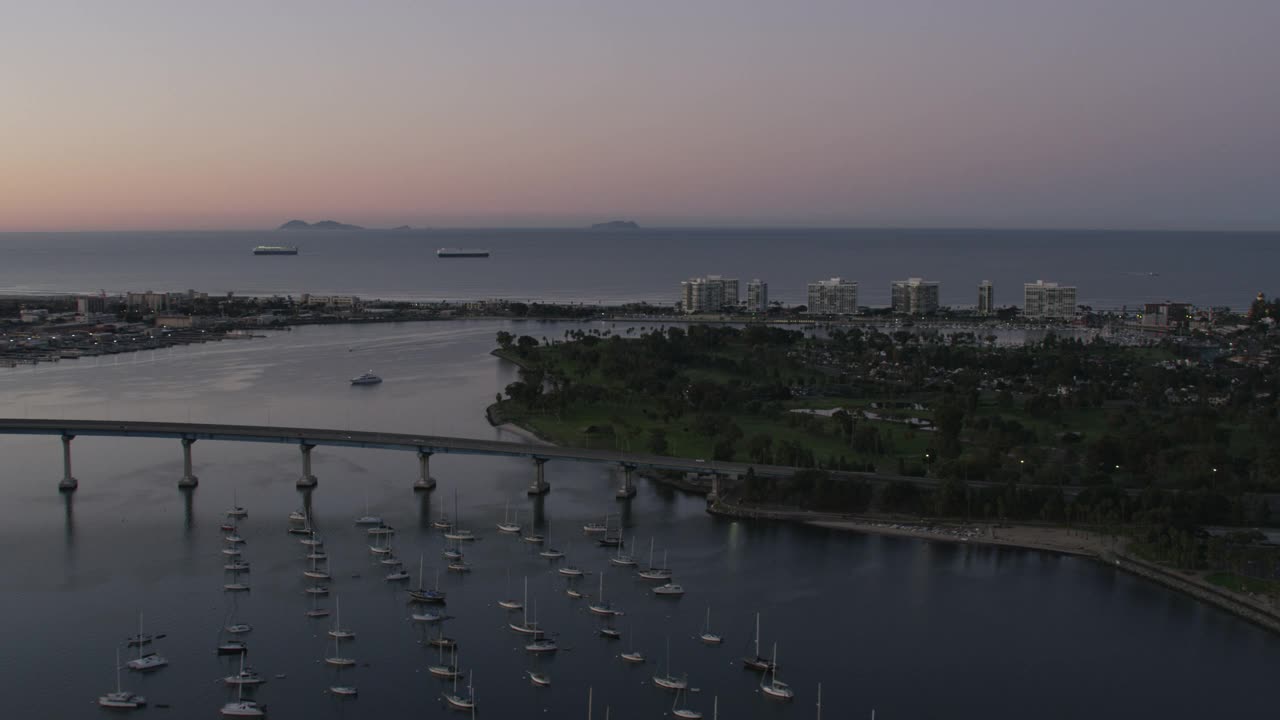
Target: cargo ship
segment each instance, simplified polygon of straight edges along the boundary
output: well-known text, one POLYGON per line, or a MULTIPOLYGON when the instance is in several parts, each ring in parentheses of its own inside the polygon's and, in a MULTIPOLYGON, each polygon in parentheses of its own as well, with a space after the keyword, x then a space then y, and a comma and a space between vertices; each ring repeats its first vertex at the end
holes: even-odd
POLYGON ((263 245, 254 247, 253 254, 258 255, 298 255, 298 248, 295 246, 271 246, 263 245))
POLYGON ((441 248, 437 250, 437 256, 441 258, 458 258, 475 257, 482 258, 489 257, 490 252, 486 249, 448 248, 441 248))

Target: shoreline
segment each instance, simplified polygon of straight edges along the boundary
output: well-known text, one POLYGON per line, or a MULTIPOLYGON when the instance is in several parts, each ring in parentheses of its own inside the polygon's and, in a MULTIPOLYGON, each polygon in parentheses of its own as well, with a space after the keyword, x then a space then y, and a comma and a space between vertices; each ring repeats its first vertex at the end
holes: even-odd
MULTIPOLYGON (((708 497, 706 511, 711 515, 735 519, 793 523, 831 530, 931 541, 1054 553, 1084 558, 1122 570, 1233 614, 1273 632, 1280 633, 1280 609, 1263 600, 1229 591, 1209 583, 1202 572, 1184 573, 1151 564, 1128 554, 1119 537, 1103 535, 1086 530, 1048 525, 967 523, 931 521, 916 517, 847 515, 785 508, 734 505, 719 498, 708 497)), ((657 472, 639 472, 640 476, 667 487, 694 495, 709 496, 710 486, 680 478, 673 478, 657 472)), ((486 407, 486 416, 491 425, 552 445, 557 443, 498 414, 496 403, 486 407)), ((523 367, 524 363, 514 354, 495 349, 490 354, 523 367)))

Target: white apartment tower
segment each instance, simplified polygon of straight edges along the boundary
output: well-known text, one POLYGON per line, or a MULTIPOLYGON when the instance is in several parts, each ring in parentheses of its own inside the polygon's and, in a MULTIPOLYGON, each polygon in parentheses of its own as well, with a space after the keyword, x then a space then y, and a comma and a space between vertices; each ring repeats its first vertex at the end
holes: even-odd
POLYGON ((680 301, 682 312, 689 313, 718 312, 725 306, 736 306, 739 301, 739 283, 737 279, 724 278, 718 275, 710 275, 681 282, 681 296, 680 301))
POLYGON ((1024 284, 1024 316, 1031 318, 1070 319, 1074 317, 1076 309, 1077 290, 1076 286, 1064 286, 1057 283, 1038 280, 1036 282, 1024 284))
POLYGON ((844 280, 838 277, 834 277, 830 279, 808 283, 808 296, 807 313, 818 315, 852 315, 857 313, 858 307, 858 286, 856 282, 844 280))
POLYGON ((892 308, 893 312, 901 314, 920 315, 928 314, 937 311, 939 304, 940 283, 936 281, 928 281, 917 277, 893 282, 891 288, 892 308))
POLYGON ((766 313, 768 310, 768 283, 758 279, 754 279, 747 283, 746 300, 746 311, 753 313, 766 313))

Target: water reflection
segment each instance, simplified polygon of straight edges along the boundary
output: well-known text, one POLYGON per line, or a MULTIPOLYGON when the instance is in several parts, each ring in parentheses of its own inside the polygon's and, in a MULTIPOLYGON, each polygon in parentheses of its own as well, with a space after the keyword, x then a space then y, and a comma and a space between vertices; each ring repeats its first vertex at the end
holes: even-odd
POLYGON ((431 500, 432 493, 429 491, 417 493, 419 498, 418 521, 419 530, 430 531, 432 519, 431 514, 431 509, 432 505, 431 500))
POLYGON ((187 541, 189 547, 193 538, 193 534, 197 523, 196 522, 194 511, 194 500, 195 488, 191 487, 179 488, 183 497, 184 517, 184 537, 187 541))
POLYGON ((73 548, 75 543, 74 499, 75 493, 61 493, 63 499, 64 509, 64 536, 66 548, 69 550, 73 548))

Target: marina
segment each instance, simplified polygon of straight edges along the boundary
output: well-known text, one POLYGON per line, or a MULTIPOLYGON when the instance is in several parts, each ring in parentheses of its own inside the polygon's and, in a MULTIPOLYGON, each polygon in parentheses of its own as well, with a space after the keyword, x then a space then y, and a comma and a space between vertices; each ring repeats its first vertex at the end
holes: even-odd
MULTIPOLYGON (((796 718, 812 710, 819 681, 829 716, 926 717, 986 702, 979 679, 992 671, 1013 677, 1010 703, 1035 705, 1023 682, 1055 683, 1020 661, 1068 641, 1064 630, 1040 627, 1038 646, 951 608, 959 600, 995 605, 1005 617, 1031 623, 1035 612, 1094 611, 1097 627, 1071 629, 1072 640, 1102 643, 1127 633, 1150 666, 1131 666, 1135 683, 1164 684, 1179 671, 1161 659, 1197 642, 1150 615, 1152 603, 1237 640, 1230 656, 1197 647, 1246 682, 1267 651, 1266 637, 1232 617, 1085 560, 1025 551, 952 545, 708 517, 703 501, 639 480, 637 496, 625 503, 613 499, 614 480, 602 466, 574 463, 549 464, 550 495, 527 497, 528 460, 440 455, 431 458, 437 491, 413 493, 414 470, 400 454, 334 447, 316 455, 316 487, 298 489, 298 449, 277 443, 196 443, 197 491, 178 490, 181 454, 175 441, 84 437, 75 440, 81 492, 64 495, 49 513, 49 462, 58 459, 58 438, 0 438, 15 473, 18 512, 7 510, 8 529, 40 537, 20 566, 10 561, 3 577, 35 590, 69 582, 65 602, 45 608, 20 601, 14 612, 39 617, 58 612, 67 628, 37 637, 21 625, 14 630, 19 648, 81 645, 75 604, 91 591, 105 627, 83 671, 70 667, 61 676, 76 692, 36 702, 19 699, 15 712, 69 715, 113 686, 105 663, 134 634, 165 634, 147 647, 164 655, 169 666, 151 673, 124 673, 122 689, 185 714, 205 715, 242 697, 224 678, 238 677, 240 656, 264 683, 244 685, 243 702, 261 703, 278 716, 340 717, 339 702, 367 713, 442 713, 453 685, 426 670, 456 645, 466 672, 477 671, 478 713, 496 716, 530 709, 578 717, 588 683, 599 705, 628 706, 644 717, 670 715, 676 698, 653 687, 652 676, 669 673, 692 690, 674 706, 711 715, 713 695, 729 718, 763 713, 762 674, 743 670, 741 656, 754 654, 755 612, 761 612, 760 654, 770 655, 776 641, 786 663, 775 678, 793 690, 796 718), (929 646, 932 660, 958 669, 959 677, 943 680, 947 699, 918 691, 912 642, 929 642, 930 624, 917 627, 920 608, 955 623, 955 643, 929 646), (438 555, 446 545, 443 529, 432 527, 442 512, 477 521, 466 551, 467 575, 449 573, 438 555), (399 557, 421 556, 410 583, 384 583, 386 571, 367 546, 392 537, 399 557), (548 539, 562 542, 585 579, 575 581, 594 598, 570 600, 557 562, 539 556, 548 539), (234 531, 243 562, 253 566, 252 592, 224 592, 227 538, 234 531), (557 651, 530 652, 533 636, 512 631, 522 612, 498 606, 503 599, 523 605, 557 651), (627 539, 627 548, 599 547, 581 528, 605 517, 627 539), (844 646, 802 642, 833 622, 867 657, 852 657, 844 646), (1013 653, 983 656, 981 669, 969 661, 980 637, 995 634, 1013 653), (670 568, 674 577, 652 583, 613 559, 633 554, 640 567, 670 568), (495 528, 507 509, 520 515, 521 533, 544 536, 539 545, 495 528), (406 605, 409 590, 448 593, 448 616, 441 605, 406 605), (377 515, 397 533, 372 537, 352 519, 377 515), (613 625, 587 608, 599 599, 627 612, 613 625), (680 602, 659 598, 651 591, 671 581, 687 593, 680 602), (216 654, 217 645, 242 637, 248 653, 216 654), (326 657, 356 659, 336 677, 326 657), (334 627, 359 633, 334 650, 334 627), (111 567, 122 581, 96 585, 102 567, 111 567), (328 568, 329 581, 303 576, 313 564, 328 568), (529 671, 555 679, 551 687, 534 686, 529 671), (156 502, 119 504, 114 497, 156 497, 156 502), (228 507, 247 511, 225 531, 228 507), (724 639, 718 647, 699 638, 709 630, 724 639), (329 597, 306 592, 319 580, 329 597), (920 567, 928 568, 929 587, 920 587, 920 567), (600 633, 609 626, 622 633, 616 641, 600 633), (664 658, 669 627, 672 659, 664 658)), ((409 416, 421 429, 511 440, 466 411, 515 377, 466 370, 474 354, 463 345, 443 350, 429 333, 380 369, 408 377, 424 351, 437 371, 472 373, 459 388, 427 381, 420 390, 351 407, 353 426, 395 429, 409 416)), ((266 372, 241 389, 210 396, 211 420, 244 421, 271 388, 272 424, 303 425, 316 398, 314 378, 336 376, 317 356, 317 341, 341 355, 350 345, 386 343, 397 336, 380 326, 345 337, 299 331, 266 372)), ((194 354, 179 364, 151 363, 145 381, 129 365, 67 374, 61 366, 43 367, 75 389, 65 403, 92 398, 103 371, 159 417, 186 418, 185 406, 166 394, 195 375, 224 385, 246 361, 246 344, 234 356, 194 354)), ((1149 698, 1166 718, 1203 713, 1194 695, 1149 698)), ((1037 714, 1066 720, 1086 709, 1069 700, 1037 714)), ((36 652, 32 665, 50 671, 57 659, 36 652)), ((476 346, 491 341, 493 324, 476 329, 476 346)), ((346 398, 318 399, 342 417, 346 398)), ((0 378, 0 395, 19 392, 0 378)), ((1222 677, 1216 687, 1230 690, 1236 681, 1222 677)), ((68 414, 56 399, 46 412, 68 414)), ((1097 673, 1116 671, 1104 660, 1097 673)))

